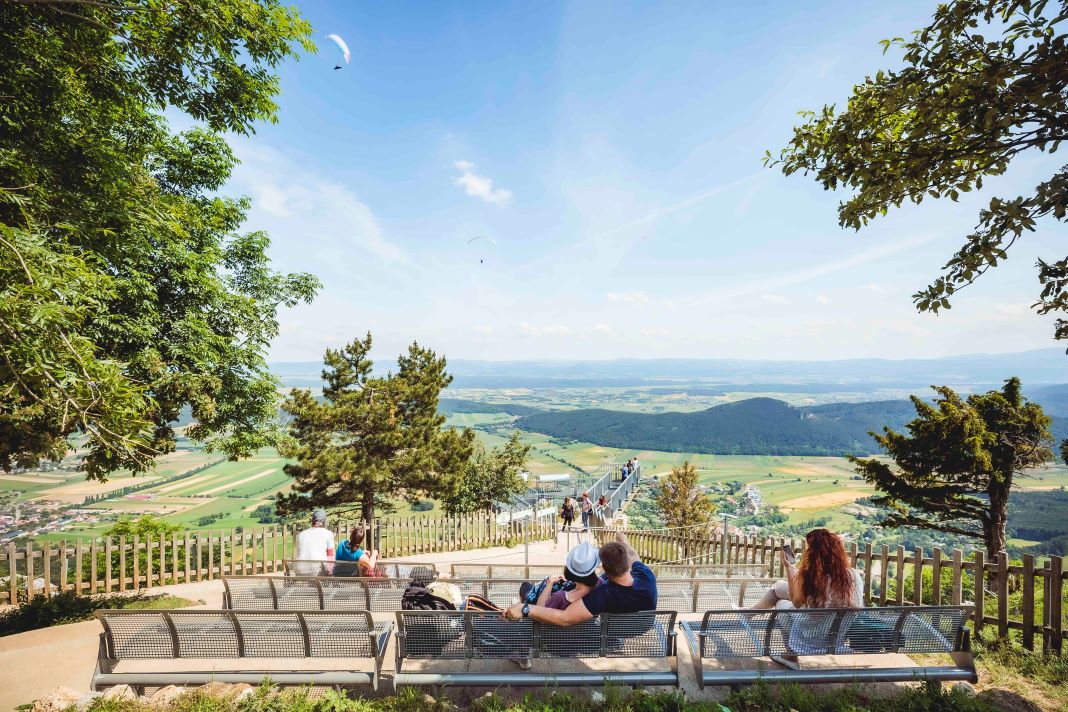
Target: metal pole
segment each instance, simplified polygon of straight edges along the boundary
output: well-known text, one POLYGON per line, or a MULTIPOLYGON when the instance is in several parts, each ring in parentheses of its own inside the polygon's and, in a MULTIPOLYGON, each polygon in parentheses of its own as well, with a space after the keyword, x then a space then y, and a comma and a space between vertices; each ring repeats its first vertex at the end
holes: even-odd
POLYGON ((529 545, 530 541, 529 536, 529 519, 524 517, 524 562, 525 566, 529 566, 529 545))

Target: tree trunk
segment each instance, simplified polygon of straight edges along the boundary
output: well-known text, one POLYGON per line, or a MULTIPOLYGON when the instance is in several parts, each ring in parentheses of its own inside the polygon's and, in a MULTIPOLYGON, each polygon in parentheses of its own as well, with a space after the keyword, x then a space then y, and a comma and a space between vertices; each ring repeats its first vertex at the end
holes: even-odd
POLYGON ((361 519, 366 524, 370 524, 370 523, 374 516, 374 493, 371 491, 365 491, 361 503, 361 519))
POLYGON ((1008 505, 1009 485, 989 489, 989 520, 984 523, 984 542, 988 559, 992 561, 996 560, 999 553, 1005 549, 1006 543, 1007 505, 1008 505))

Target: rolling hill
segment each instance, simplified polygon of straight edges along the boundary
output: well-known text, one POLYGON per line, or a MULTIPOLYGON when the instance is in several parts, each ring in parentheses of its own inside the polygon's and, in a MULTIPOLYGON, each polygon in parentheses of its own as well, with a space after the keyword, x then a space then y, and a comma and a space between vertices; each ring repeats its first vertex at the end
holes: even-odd
POLYGON ((518 428, 612 447, 718 454, 779 455, 825 455, 870 454, 875 452, 874 442, 867 432, 889 425, 898 429, 915 416, 911 402, 903 400, 843 403, 798 408, 772 398, 752 398, 691 413, 638 414, 599 409, 547 412, 524 416, 517 420, 518 428))

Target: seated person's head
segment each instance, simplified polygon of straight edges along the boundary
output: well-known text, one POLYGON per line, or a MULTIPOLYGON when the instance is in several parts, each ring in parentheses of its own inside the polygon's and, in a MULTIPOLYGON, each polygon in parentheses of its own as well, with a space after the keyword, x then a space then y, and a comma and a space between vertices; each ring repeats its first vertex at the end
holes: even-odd
POLYGON ((618 542, 608 542, 600 547, 599 552, 602 567, 607 575, 611 578, 615 578, 625 575, 629 569, 629 555, 625 546, 618 542))
POLYGON ((564 578, 575 583, 593 587, 597 585, 598 579, 596 569, 600 561, 598 550, 588 542, 584 541, 575 546, 568 554, 565 563, 564 578))

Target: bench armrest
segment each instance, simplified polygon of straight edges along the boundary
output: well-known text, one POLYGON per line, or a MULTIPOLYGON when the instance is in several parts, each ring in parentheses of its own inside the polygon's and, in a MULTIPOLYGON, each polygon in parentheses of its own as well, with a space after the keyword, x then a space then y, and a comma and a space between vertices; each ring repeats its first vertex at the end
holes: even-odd
POLYGON ((372 651, 374 655, 374 666, 373 689, 377 691, 379 687, 380 676, 385 654, 388 647, 389 638, 393 631, 395 625, 391 622, 386 624, 380 632, 372 629, 371 633, 372 651))
POLYGON ((693 627, 694 621, 683 621, 679 625, 682 629, 687 642, 699 689, 704 690, 703 665, 702 656, 704 635, 703 630, 699 633, 695 633, 693 627))

